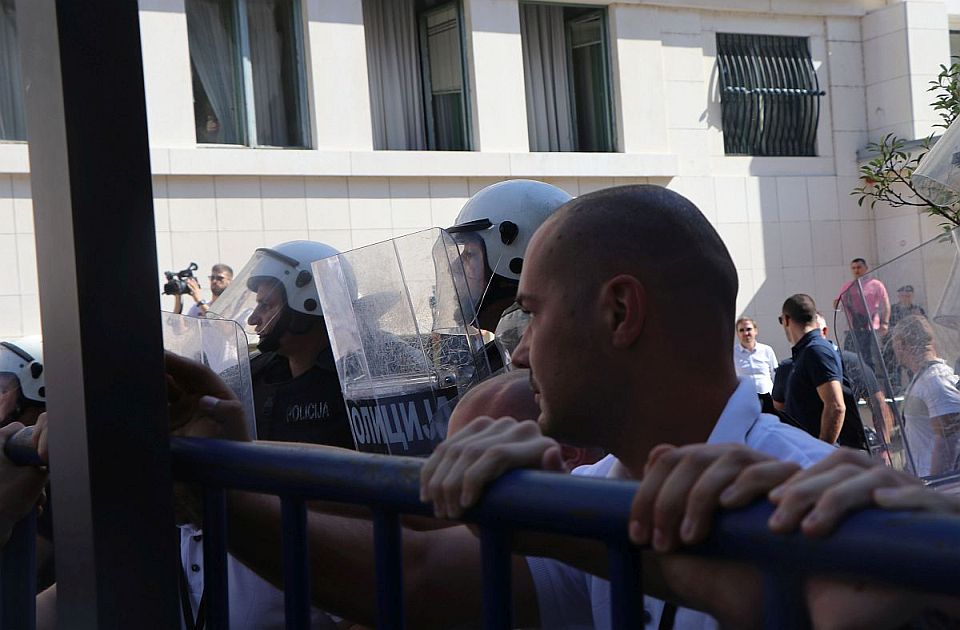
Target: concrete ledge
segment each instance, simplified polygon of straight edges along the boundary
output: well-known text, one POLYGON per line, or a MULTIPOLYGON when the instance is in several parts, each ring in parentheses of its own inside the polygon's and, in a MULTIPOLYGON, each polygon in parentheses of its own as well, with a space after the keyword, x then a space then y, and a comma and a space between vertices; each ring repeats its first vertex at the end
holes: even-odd
POLYGON ((27 144, 20 142, 0 142, 0 173, 17 174, 29 173, 29 157, 27 144))
MULTIPOLYGON (((678 157, 673 154, 575 153, 514 153, 395 151, 328 151, 236 148, 229 147, 200 147, 196 148, 151 148, 151 162, 153 175, 188 176, 260 176, 421 177, 647 177, 670 178, 678 175, 678 157)), ((0 144, 0 173, 29 173, 29 165, 26 144, 0 144)))
POLYGON ((169 168, 165 173, 160 170, 163 161, 155 160, 154 173, 160 175, 218 175, 398 177, 508 177, 513 176, 546 177, 597 176, 612 177, 671 177, 677 175, 677 159, 676 155, 606 153, 596 154, 572 153, 495 153, 473 152, 385 151, 336 152, 291 150, 202 148, 194 149, 169 149, 169 168))

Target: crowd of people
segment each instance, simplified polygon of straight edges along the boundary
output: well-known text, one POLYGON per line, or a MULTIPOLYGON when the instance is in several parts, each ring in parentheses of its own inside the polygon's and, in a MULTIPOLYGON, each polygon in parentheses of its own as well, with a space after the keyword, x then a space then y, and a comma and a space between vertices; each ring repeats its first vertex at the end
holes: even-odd
POLYGON ((791 356, 778 360, 770 347, 757 341, 758 326, 755 320, 744 316, 737 321, 738 343, 734 344, 733 358, 739 376, 751 379, 766 411, 824 441, 876 453, 885 461, 922 477, 940 477, 960 471, 960 431, 960 391, 956 371, 938 354, 936 333, 923 308, 914 302, 914 286, 905 284, 897 290, 898 301, 891 305, 885 285, 877 276, 863 277, 870 271, 863 257, 851 261, 852 279, 843 284, 833 306, 845 313, 850 328, 843 337, 842 347, 831 341, 827 324, 810 295, 793 295, 784 302, 780 323, 791 346, 791 356))
MULTIPOLYGON (((453 410, 447 437, 422 466, 421 497, 444 524, 406 529, 403 536, 405 606, 410 627, 471 627, 481 619, 479 543, 471 529, 454 521, 481 498, 484 486, 515 467, 538 468, 589 477, 638 480, 628 536, 644 549, 644 609, 651 628, 752 627, 760 623, 762 588, 754 568, 670 554, 706 538, 716 509, 738 507, 765 496, 776 505, 770 529, 824 537, 852 511, 871 506, 960 513, 960 500, 924 488, 916 476, 898 472, 862 452, 868 446, 857 410, 859 399, 871 406, 875 428, 889 441, 896 425, 926 454, 914 471, 925 476, 957 465, 960 397, 954 373, 937 354, 931 325, 907 297, 894 309, 872 279, 858 286, 868 306, 850 334, 890 335, 893 351, 909 378, 899 420, 873 370, 883 362, 882 352, 848 356, 829 340, 827 326, 810 295, 794 294, 784 301, 779 321, 793 349, 788 360, 779 361, 770 347, 757 342, 757 321, 735 315, 738 279, 731 257, 718 234, 695 205, 677 193, 652 185, 615 187, 574 198, 547 184, 516 179, 478 192, 449 231, 465 251, 480 256, 472 283, 476 326, 492 332, 506 309, 517 340, 509 355, 511 369, 492 376, 466 394, 453 410)), ((210 274, 223 288, 202 313, 241 319, 260 340, 252 371, 258 438, 302 442, 316 448, 351 448, 353 443, 312 263, 338 252, 323 244, 298 241, 258 250, 237 277, 216 266, 210 274)), ((532 535, 518 539, 510 565, 516 627, 610 628, 606 555, 595 543, 532 535)), ((377 623, 372 525, 362 518, 314 506, 307 527, 314 628, 368 626, 377 623)), ((267 628, 283 626, 282 574, 275 553, 284 532, 278 498, 236 491, 228 493, 230 627, 267 628)), ((171 426, 181 435, 238 440, 253 437, 234 393, 209 368, 167 353, 168 383, 172 392, 194 392, 171 407, 171 426)), ((956 615, 953 601, 812 578, 807 585, 812 621, 832 626, 855 617, 862 627, 897 627, 931 608, 956 615), (824 588, 844 594, 822 606, 824 588)), ((179 502, 183 627, 203 626, 202 526, 185 500, 179 502)), ((32 508, 46 481, 42 470, 14 467, 0 454, 0 524, 11 524, 32 508)), ((17 394, 26 400, 42 358, 17 368, 17 394)), ((6 414, 0 444, 31 419, 21 407, 6 414)), ((40 414, 34 439, 42 457, 57 421, 40 414)), ((37 598, 41 627, 54 619, 55 586, 37 598)), ((856 259, 854 283, 867 270, 864 260, 856 259)))

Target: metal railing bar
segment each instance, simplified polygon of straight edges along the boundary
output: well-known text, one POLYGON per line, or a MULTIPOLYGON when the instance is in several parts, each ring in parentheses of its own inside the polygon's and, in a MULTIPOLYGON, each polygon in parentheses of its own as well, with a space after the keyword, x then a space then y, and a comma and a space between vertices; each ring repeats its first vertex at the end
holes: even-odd
MULTIPOLYGON (((175 477, 197 483, 277 495, 296 495, 306 499, 358 504, 409 514, 432 516, 432 508, 419 500, 419 476, 423 459, 360 453, 331 449, 306 448, 292 445, 243 443, 189 438, 171 438, 171 445, 176 454, 175 477)), ((481 524, 502 524, 504 514, 510 514, 510 527, 607 540, 625 539, 628 513, 635 486, 631 481, 604 480, 604 492, 598 493, 595 479, 535 471, 515 471, 502 478, 519 480, 519 484, 498 482, 491 487, 481 505, 466 514, 464 520, 481 524)))
MULTIPOLYGON (((924 513, 866 510, 852 516, 831 536, 821 539, 772 533, 766 525, 774 506, 762 503, 719 515, 709 541, 687 552, 738 560, 766 568, 801 572, 856 576, 942 594, 960 595, 960 582, 954 578, 960 562, 960 519, 924 513)), ((175 437, 171 442, 176 476, 200 482, 274 494, 289 494, 353 504, 365 504, 404 513, 430 515, 430 508, 419 501, 419 471, 423 460, 277 445, 241 443, 175 437)), ((492 484, 477 507, 464 514, 465 521, 598 539, 607 542, 626 542, 629 510, 637 483, 627 481, 603 480, 535 471, 513 471, 492 484)))
POLYGON ((802 579, 798 576, 772 571, 766 571, 763 576, 763 627, 772 630, 807 630, 811 626, 805 603, 802 586, 802 579))
POLYGON ((377 626, 379 630, 403 630, 405 623, 404 598, 404 588, 402 572, 402 534, 397 513, 377 508, 373 514, 376 570, 377 582, 377 626))
POLYGON ((960 595, 960 581, 956 580, 956 567, 960 559, 960 519, 927 513, 868 509, 849 516, 835 532, 826 538, 814 539, 796 533, 787 535, 775 534, 768 529, 767 522, 775 507, 764 501, 743 509, 720 514, 713 532, 704 545, 690 550, 694 553, 747 561, 764 569, 795 574, 817 574, 852 577, 946 595, 960 595))
POLYGON ((644 613, 642 591, 640 558, 638 549, 628 544, 621 543, 608 545, 608 553, 611 590, 611 627, 618 630, 625 630, 643 627, 643 617, 644 613))
POLYGON ((9 538, 0 555, 0 575, 2 575, 2 598, 0 598, 0 628, 15 630, 34 630, 36 626, 35 596, 37 583, 36 548, 36 512, 33 512, 15 525, 9 538))
POLYGON ((209 630, 229 630, 229 613, 227 571, 227 532, 225 491, 220 487, 205 487, 203 491, 203 544, 204 578, 203 600, 205 625, 209 630))
POLYGON ((512 627, 512 575, 510 541, 510 533, 499 527, 487 526, 482 528, 480 533, 482 556, 483 612, 483 627, 487 630, 508 630, 512 627))
POLYGON ((307 545, 307 514, 305 502, 301 498, 285 496, 281 498, 281 508, 283 532, 282 549, 284 584, 285 621, 287 630, 301 630, 309 628, 311 622, 310 569, 307 545))

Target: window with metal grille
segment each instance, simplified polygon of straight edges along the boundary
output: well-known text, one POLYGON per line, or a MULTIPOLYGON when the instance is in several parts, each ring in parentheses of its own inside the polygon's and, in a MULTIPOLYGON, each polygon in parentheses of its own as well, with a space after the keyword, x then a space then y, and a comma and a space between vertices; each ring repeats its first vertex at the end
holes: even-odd
POLYGON ((821 96, 825 94, 820 88, 809 50, 807 38, 798 37, 717 33, 717 51, 725 154, 732 155, 776 156, 816 156, 816 138, 821 96))

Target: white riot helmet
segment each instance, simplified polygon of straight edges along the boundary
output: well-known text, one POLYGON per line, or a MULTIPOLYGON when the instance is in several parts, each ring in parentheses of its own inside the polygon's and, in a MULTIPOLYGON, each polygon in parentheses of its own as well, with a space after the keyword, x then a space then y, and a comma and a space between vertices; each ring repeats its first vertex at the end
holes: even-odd
POLYGON ((559 188, 549 184, 533 180, 519 179, 500 182, 487 187, 475 194, 461 210, 453 226, 447 231, 453 234, 476 234, 482 238, 486 253, 487 265, 492 273, 514 281, 519 280, 526 249, 534 232, 558 208, 572 199, 571 195, 559 188))
POLYGON ((211 307, 208 317, 231 319, 242 325, 248 334, 260 335, 260 350, 276 349, 275 343, 284 332, 303 334, 312 327, 314 320, 323 316, 319 298, 311 266, 313 262, 339 254, 338 250, 326 244, 309 241, 291 241, 268 248, 258 248, 249 261, 211 307))
POLYGON ((45 405, 45 386, 43 372, 42 341, 39 336, 20 339, 14 342, 4 341, 0 343, 0 375, 9 374, 14 376, 19 382, 20 390, 24 399, 45 405))

